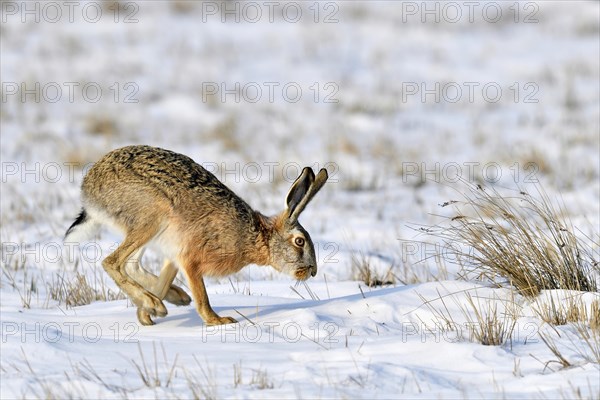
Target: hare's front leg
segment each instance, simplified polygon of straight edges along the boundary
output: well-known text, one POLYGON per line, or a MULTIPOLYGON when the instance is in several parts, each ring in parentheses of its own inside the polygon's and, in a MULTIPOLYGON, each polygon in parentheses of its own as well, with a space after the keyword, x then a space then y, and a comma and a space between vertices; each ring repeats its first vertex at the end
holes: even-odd
POLYGON ((192 295, 196 303, 196 308, 198 313, 202 318, 206 325, 217 325, 233 323, 237 322, 233 317, 221 317, 211 308, 203 279, 203 276, 187 264, 185 270, 190 288, 192 292, 192 295))
POLYGON ((128 296, 131 300, 138 308, 138 318, 141 324, 146 325, 154 324, 148 315, 160 316, 162 317, 167 315, 167 311, 161 299, 146 290, 139 284, 129 277, 126 272, 126 264, 132 255, 145 245, 153 236, 153 230, 141 229, 129 233, 119 247, 102 262, 103 267, 115 282, 128 296))

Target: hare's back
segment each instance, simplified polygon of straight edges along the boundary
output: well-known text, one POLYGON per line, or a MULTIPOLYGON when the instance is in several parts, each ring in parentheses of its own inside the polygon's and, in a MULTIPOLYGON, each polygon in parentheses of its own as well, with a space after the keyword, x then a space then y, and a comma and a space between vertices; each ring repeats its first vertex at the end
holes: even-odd
POLYGON ((208 205, 240 200, 212 174, 187 156, 160 148, 139 145, 120 148, 108 153, 93 166, 85 177, 82 186, 83 200, 105 209, 115 203, 128 204, 134 208, 140 206, 142 202, 147 206, 149 202, 164 202, 172 208, 200 203, 208 205))

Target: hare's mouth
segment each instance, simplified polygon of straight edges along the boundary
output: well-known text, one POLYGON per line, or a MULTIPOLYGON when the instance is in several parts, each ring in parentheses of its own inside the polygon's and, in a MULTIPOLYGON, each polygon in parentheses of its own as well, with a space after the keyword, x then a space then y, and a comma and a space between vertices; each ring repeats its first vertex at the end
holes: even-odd
POLYGON ((296 270, 294 274, 296 279, 301 280, 306 280, 312 276, 314 277, 316 274, 317 268, 312 266, 307 266, 309 267, 301 267, 297 269, 296 270))

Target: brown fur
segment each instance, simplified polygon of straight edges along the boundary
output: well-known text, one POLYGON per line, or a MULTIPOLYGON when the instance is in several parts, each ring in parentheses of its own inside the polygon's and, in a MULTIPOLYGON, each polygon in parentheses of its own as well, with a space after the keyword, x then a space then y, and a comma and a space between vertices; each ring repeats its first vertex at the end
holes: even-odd
POLYGON ((125 238, 117 250, 103 261, 104 268, 138 308, 138 318, 142 324, 153 324, 151 316, 163 316, 167 313, 162 298, 178 305, 188 304, 191 300, 182 289, 172 284, 177 268, 181 268, 186 276, 199 313, 208 325, 235 322, 231 317, 219 317, 210 306, 203 280, 203 276, 225 276, 236 272, 248 264, 272 265, 291 274, 298 279, 306 279, 317 272, 313 245, 308 234, 297 221, 297 217, 327 179, 327 172, 322 169, 316 179, 310 168, 305 168, 290 190, 287 201, 288 208, 276 217, 267 217, 254 210, 211 174, 189 157, 163 149, 146 146, 129 146, 109 152, 91 168, 82 183, 82 200, 84 211, 68 231, 67 236, 80 224, 95 223, 107 223, 115 226, 125 233, 125 238), (143 250, 153 239, 166 254, 167 259, 159 278, 141 268, 140 260, 143 250), (306 243, 301 249, 294 240, 301 236, 306 243), (132 271, 129 276, 126 266, 132 271))

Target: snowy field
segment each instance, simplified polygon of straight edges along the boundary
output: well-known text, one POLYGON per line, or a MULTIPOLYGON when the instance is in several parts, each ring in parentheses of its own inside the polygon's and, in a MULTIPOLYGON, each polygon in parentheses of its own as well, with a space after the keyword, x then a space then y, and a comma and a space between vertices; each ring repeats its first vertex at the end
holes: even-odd
MULTIPOLYGON (((0 27, 1 95, 1 240, 2 244, 0 397, 5 398, 421 398, 600 399, 600 336, 585 338, 579 323, 553 325, 543 321, 544 309, 576 300, 593 313, 599 294, 549 289, 534 297, 524 297, 503 279, 493 282, 457 265, 438 243, 417 228, 439 224, 448 213, 443 203, 459 198, 466 184, 479 184, 508 194, 542 187, 598 255, 600 216, 600 6, 598 2, 223 2, 200 1, 2 2, 0 27), (134 308, 102 269, 101 261, 122 238, 105 230, 93 241, 64 245, 62 236, 79 211, 79 187, 86 170, 107 151, 128 144, 148 144, 182 152, 198 161, 258 210, 270 215, 281 211, 287 191, 303 165, 328 168, 330 179, 299 219, 315 241, 319 274, 302 285, 268 267, 250 266, 232 277, 206 280, 211 302, 218 314, 237 318, 238 325, 205 327, 193 306, 167 306, 170 314, 149 328, 138 324, 134 308), (476 334, 482 322, 477 315, 494 315, 505 334, 499 345, 489 345, 476 334), (376 277, 368 286, 365 271, 376 277)), ((143 263, 156 272, 162 260, 150 249, 143 263)), ((178 283, 188 290, 181 274, 178 283)))

